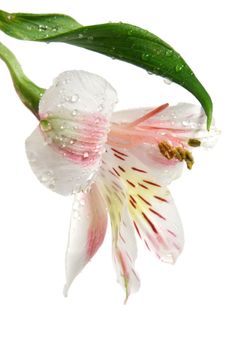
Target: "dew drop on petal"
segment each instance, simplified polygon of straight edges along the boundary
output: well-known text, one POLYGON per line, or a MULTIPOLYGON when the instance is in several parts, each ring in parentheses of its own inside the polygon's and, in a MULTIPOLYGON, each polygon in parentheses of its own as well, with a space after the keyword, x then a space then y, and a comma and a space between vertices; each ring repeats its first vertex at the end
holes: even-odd
POLYGON ((73 103, 78 101, 79 99, 79 95, 78 94, 74 94, 71 98, 71 102, 73 103))
POLYGON ((89 153, 88 152, 84 152, 83 157, 85 159, 87 159, 89 157, 89 153))
POLYGON ((189 121, 185 121, 185 119, 182 123, 184 127, 185 126, 186 127, 190 125, 190 122, 189 121))
POLYGON ((98 112, 100 112, 104 109, 104 105, 102 104, 100 104, 97 109, 98 112))
POLYGON ((49 171, 45 171, 41 174, 40 181, 44 184, 51 189, 54 189, 55 187, 56 182, 53 171, 47 170, 49 171))
POLYGON ((166 85, 171 85, 172 83, 173 82, 169 79, 166 78, 163 80, 166 85))
POLYGON ((78 112, 78 110, 76 109, 74 109, 71 114, 73 115, 71 116, 77 116, 78 112))

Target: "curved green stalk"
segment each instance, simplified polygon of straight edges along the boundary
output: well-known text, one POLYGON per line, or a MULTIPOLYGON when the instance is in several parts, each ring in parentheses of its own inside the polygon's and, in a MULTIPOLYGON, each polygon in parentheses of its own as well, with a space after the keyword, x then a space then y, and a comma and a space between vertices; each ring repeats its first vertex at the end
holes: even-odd
POLYGON ((0 42, 0 57, 6 64, 9 70, 16 90, 21 100, 25 105, 28 108, 38 117, 38 109, 40 98, 44 91, 45 90, 37 86, 30 80, 26 77, 19 63, 13 53, 5 46, 0 42))
POLYGON ((18 39, 25 40, 49 42, 61 42, 74 45, 125 61, 140 67, 152 73, 165 77, 182 86, 189 91, 200 101, 207 116, 207 128, 210 128, 212 116, 212 102, 208 93, 183 58, 172 47, 155 35, 141 28, 129 24, 121 23, 110 23, 88 26, 82 26, 70 17, 64 15, 52 14, 39 15, 23 13, 15 13, 11 14, 0 10, 0 29, 9 35, 18 39))

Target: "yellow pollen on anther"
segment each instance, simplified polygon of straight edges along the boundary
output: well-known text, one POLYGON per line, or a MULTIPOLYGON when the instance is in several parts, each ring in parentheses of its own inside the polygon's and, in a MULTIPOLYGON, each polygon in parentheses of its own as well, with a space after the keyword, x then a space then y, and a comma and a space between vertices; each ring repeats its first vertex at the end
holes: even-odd
POLYGON ((163 156, 169 160, 176 159, 180 161, 185 161, 188 169, 191 169, 194 163, 194 160, 191 152, 182 147, 174 147, 166 141, 163 141, 158 144, 158 145, 160 152, 163 156))
POLYGON ((188 141, 188 145, 192 147, 197 147, 201 146, 201 141, 197 139, 193 138, 194 139, 189 139, 188 141))

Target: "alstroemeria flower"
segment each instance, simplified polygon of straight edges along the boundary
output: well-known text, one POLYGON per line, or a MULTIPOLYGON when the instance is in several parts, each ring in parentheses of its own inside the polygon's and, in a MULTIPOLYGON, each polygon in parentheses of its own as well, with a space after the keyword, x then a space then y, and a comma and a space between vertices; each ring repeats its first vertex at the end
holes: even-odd
POLYGON ((40 181, 50 189, 64 195, 74 194, 74 199, 66 258, 66 293, 73 280, 97 251, 103 242, 107 226, 108 212, 111 218, 113 259, 116 267, 118 280, 125 289, 127 298, 130 293, 138 290, 140 282, 134 266, 137 253, 135 237, 137 234, 150 251, 154 252, 162 261, 171 263, 175 262, 183 247, 183 231, 181 222, 171 195, 166 186, 181 173, 183 160, 190 169, 194 161, 190 151, 193 146, 206 145, 214 140, 216 132, 205 133, 206 118, 201 108, 190 104, 180 104, 171 108, 166 104, 156 108, 145 108, 113 113, 113 109, 117 99, 116 92, 109 83, 99 76, 83 71, 69 71, 61 74, 41 98, 39 110, 40 125, 26 141, 26 148, 31 167, 40 181))

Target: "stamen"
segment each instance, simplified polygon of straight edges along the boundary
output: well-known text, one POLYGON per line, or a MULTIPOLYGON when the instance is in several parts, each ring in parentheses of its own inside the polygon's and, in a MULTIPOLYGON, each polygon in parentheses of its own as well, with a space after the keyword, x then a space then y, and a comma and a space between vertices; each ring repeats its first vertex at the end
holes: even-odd
POLYGON ((197 139, 189 139, 188 141, 188 145, 192 147, 197 147, 201 146, 201 141, 197 139))
POLYGON ((188 169, 191 169, 194 163, 194 160, 191 152, 181 147, 174 147, 166 141, 163 141, 158 144, 160 152, 163 156, 169 160, 176 159, 181 162, 181 161, 185 161, 188 169))
POLYGON ((165 104, 164 104, 160 106, 149 112, 143 116, 139 118, 133 122, 128 124, 127 127, 133 127, 143 122, 144 122, 154 116, 162 111, 168 107, 170 105, 167 103, 165 104))

